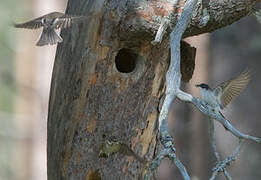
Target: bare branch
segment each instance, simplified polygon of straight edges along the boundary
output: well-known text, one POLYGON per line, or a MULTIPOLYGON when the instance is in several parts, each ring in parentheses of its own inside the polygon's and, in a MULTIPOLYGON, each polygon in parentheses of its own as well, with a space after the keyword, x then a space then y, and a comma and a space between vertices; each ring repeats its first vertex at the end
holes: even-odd
POLYGON ((187 180, 187 179, 189 180, 190 178, 186 170, 186 169, 179 159, 177 158, 175 153, 169 148, 165 148, 161 150, 161 151, 157 156, 150 164, 148 168, 149 171, 148 172, 145 177, 145 180, 149 180, 151 178, 152 174, 152 173, 160 164, 162 160, 166 157, 167 157, 172 160, 175 165, 177 166, 181 173, 184 179, 187 180))
POLYGON ((146 180, 150 180, 152 175, 152 172, 155 171, 160 164, 163 159, 167 156, 168 153, 169 155, 169 149, 163 149, 157 156, 154 160, 151 161, 149 165, 147 174, 146 174, 144 179, 146 180))
POLYGON ((223 170, 225 170, 226 167, 230 165, 231 162, 235 160, 237 155, 239 154, 242 143, 243 142, 242 139, 239 139, 239 141, 238 145, 232 154, 224 160, 218 163, 217 164, 215 168, 213 168, 213 172, 211 177, 210 180, 214 180, 219 172, 223 172, 224 171, 225 176, 226 176, 226 178, 230 180, 231 179, 232 179, 230 175, 229 175, 227 171, 225 171, 223 170))
MULTIPOLYGON (((240 139, 240 143, 232 155, 223 161, 220 160, 220 157, 216 149, 216 146, 214 140, 214 126, 212 123, 212 147, 214 150, 215 155, 218 161, 218 165, 214 169, 213 176, 214 180, 216 176, 222 169, 227 179, 231 179, 231 177, 227 171, 226 166, 233 160, 234 160, 240 149, 241 143, 241 139, 249 139, 259 143, 261 139, 256 137, 250 136, 242 133, 235 128, 220 114, 216 114, 212 111, 210 107, 191 95, 184 92, 180 90, 181 77, 180 66, 180 42, 185 31, 192 17, 192 15, 197 3, 197 0, 188 0, 185 4, 181 15, 174 29, 170 35, 171 57, 170 66, 167 72, 166 77, 166 96, 161 109, 159 117, 159 130, 161 137, 161 143, 163 144, 163 148, 159 153, 159 154, 149 165, 147 174, 145 175, 145 179, 150 179, 154 170, 159 166, 162 159, 166 157, 170 158, 175 164, 178 168, 182 175, 184 180, 191 180, 185 168, 178 158, 176 157, 174 145, 172 141, 173 140, 168 131, 168 125, 167 120, 170 107, 176 97, 183 101, 192 103, 203 113, 209 116, 209 117, 217 120, 225 126, 229 131, 240 139)), ((154 41, 151 43, 157 43, 161 42, 163 36, 168 25, 168 22, 165 18, 161 23, 154 41)), ((204 26, 208 23, 209 17, 208 13, 206 12, 204 17, 208 17, 202 20, 202 25, 204 26)))
MULTIPOLYGON (((219 153, 218 154, 215 141, 214 134, 214 123, 213 119, 209 119, 210 125, 209 124, 210 128, 210 140, 212 148, 214 152, 215 156, 217 160, 217 164, 221 162, 221 159, 219 153)), ((226 168, 225 166, 223 170, 225 175, 225 176, 227 179, 231 179, 230 175, 226 169, 226 168)))
POLYGON ((218 163, 219 161, 220 163, 221 159, 218 152, 217 153, 216 143, 215 145, 214 130, 214 123, 213 119, 209 119, 210 125, 209 124, 210 128, 210 140, 212 148, 214 152, 215 156, 217 160, 218 163))
POLYGON ((192 15, 197 3, 197 0, 188 0, 185 4, 181 15, 173 31, 171 32, 170 37, 171 55, 171 59, 170 66, 166 75, 166 95, 159 117, 159 130, 161 137, 161 143, 163 144, 163 148, 160 152, 156 159, 153 160, 150 166, 153 164, 153 169, 156 169, 159 165, 164 156, 168 156, 175 164, 178 168, 182 175, 184 180, 191 180, 185 168, 179 159, 176 157, 174 145, 172 141, 172 137, 170 135, 168 131, 168 125, 167 120, 170 107, 175 98, 180 87, 181 78, 180 65, 180 43, 182 36, 186 29, 192 17, 192 15))
POLYGON ((176 154, 172 152, 173 153, 169 153, 168 155, 169 159, 171 159, 175 164, 178 168, 181 173, 183 178, 185 179, 183 180, 189 180, 190 178, 187 172, 185 167, 181 162, 176 156, 176 154))
MULTIPOLYGON (((154 40, 151 43, 154 45, 158 44, 156 43, 161 43, 162 40, 164 35, 165 34, 167 29, 170 24, 169 15, 168 16, 163 18, 161 21, 160 27, 158 28, 157 33, 154 40)), ((174 7, 178 5, 178 0, 173 0, 173 7, 174 7)))
POLYGON ((226 168, 231 162, 235 160, 237 155, 239 154, 240 148, 242 144, 242 139, 247 139, 252 140, 260 144, 261 140, 261 139, 257 137, 252 136, 242 133, 231 125, 229 121, 224 118, 221 114, 216 114, 209 105, 206 104, 199 99, 194 97, 191 95, 180 90, 179 90, 177 94, 177 96, 180 100, 193 103, 200 111, 211 118, 210 123, 210 129, 211 145, 214 151, 215 156, 217 159, 217 164, 215 168, 213 170, 212 176, 209 180, 214 180, 219 172, 224 172, 226 178, 230 180, 231 179, 232 179, 228 172, 227 172, 226 168), (214 128, 213 119, 217 120, 219 122, 225 127, 234 135, 238 138, 239 138, 239 143, 237 147, 231 156, 222 161, 216 149, 216 145, 214 141, 214 128))
POLYGON ((229 180, 232 180, 232 178, 225 168, 224 169, 224 173, 225 177, 229 180))
POLYGON ((233 127, 229 121, 224 118, 221 114, 217 114, 211 110, 213 109, 208 105, 204 104, 200 99, 196 98, 191 95, 180 90, 179 90, 177 94, 177 97, 181 100, 187 102, 193 103, 200 111, 211 118, 216 120, 219 122, 231 132, 232 134, 240 139, 246 139, 254 141, 258 143, 261 143, 261 139, 257 137, 252 136, 242 133, 234 127, 233 127))
POLYGON ((166 30, 169 25, 169 20, 167 18, 163 18, 161 22, 161 24, 158 30, 154 40, 151 42, 154 46, 155 45, 159 43, 161 43, 162 40, 164 35, 166 32, 166 30))

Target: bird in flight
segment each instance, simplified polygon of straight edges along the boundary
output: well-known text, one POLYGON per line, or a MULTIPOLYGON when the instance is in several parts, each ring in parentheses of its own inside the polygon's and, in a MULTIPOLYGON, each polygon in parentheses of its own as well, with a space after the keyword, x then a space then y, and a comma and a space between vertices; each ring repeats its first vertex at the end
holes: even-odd
POLYGON ((251 74, 249 70, 245 70, 236 77, 233 78, 220 84, 216 87, 213 89, 209 87, 209 85, 202 83, 195 86, 200 88, 200 93, 203 101, 211 106, 215 112, 216 113, 220 113, 221 115, 221 110, 223 109, 238 96, 247 85, 251 78, 251 74))
POLYGON ((36 45, 38 46, 51 45, 62 42, 63 40, 59 34, 57 34, 55 30, 59 29, 60 28, 67 28, 71 27, 73 23, 78 23, 84 21, 86 18, 86 16, 77 16, 69 15, 59 12, 54 12, 47 14, 37 18, 24 23, 18 24, 14 24, 14 27, 18 28, 37 29, 43 27, 43 30, 39 39, 36 45))

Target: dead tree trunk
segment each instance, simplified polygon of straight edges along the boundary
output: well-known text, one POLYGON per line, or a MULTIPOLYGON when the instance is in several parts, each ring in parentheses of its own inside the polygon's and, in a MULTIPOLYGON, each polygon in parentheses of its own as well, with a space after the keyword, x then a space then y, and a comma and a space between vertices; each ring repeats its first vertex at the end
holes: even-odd
MULTIPOLYGON (((159 102, 164 91, 165 75, 169 62, 169 42, 167 37, 160 45, 153 46, 150 42, 153 38, 163 16, 174 15, 170 18, 173 27, 182 8, 184 1, 179 1, 179 6, 173 7, 172 1, 122 0, 112 0, 108 1, 100 0, 91 1, 81 0, 68 0, 67 14, 83 14, 91 17, 85 23, 62 32, 64 42, 58 46, 53 73, 49 105, 48 126, 48 180, 65 179, 100 179, 138 179, 144 170, 144 165, 140 158, 152 159, 159 144, 157 137, 157 123, 159 102), (128 151, 120 149, 118 153, 111 155, 112 150, 105 153, 109 157, 105 158, 100 156, 101 150, 108 141, 124 144, 128 151)), ((209 32, 232 23, 247 14, 257 0, 236 0, 227 7, 228 2, 210 1, 207 7, 198 6, 197 12, 184 36, 189 36, 209 32), (206 7, 210 18, 207 24, 201 24, 202 13, 206 7)))

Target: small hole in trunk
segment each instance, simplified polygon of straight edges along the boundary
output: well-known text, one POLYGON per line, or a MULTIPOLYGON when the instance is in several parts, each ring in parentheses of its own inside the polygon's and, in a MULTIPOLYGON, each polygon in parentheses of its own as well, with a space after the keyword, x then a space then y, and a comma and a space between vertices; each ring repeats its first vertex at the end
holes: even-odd
POLYGON ((134 71, 137 63, 138 55, 131 50, 129 49, 124 48, 120 50, 119 51, 117 55, 116 54, 115 62, 117 70, 122 73, 129 73, 134 71))

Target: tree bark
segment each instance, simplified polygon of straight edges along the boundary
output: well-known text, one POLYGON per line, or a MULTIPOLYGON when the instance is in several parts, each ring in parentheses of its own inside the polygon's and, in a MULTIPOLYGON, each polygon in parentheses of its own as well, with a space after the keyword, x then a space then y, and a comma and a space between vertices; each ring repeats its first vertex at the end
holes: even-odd
MULTIPOLYGON (((138 179, 144 170, 144 163, 139 157, 151 160, 154 156, 159 143, 157 136, 157 123, 159 102, 164 90, 165 76, 169 63, 169 42, 167 37, 160 45, 154 46, 150 43, 160 24, 161 17, 173 12, 172 24, 175 24, 176 18, 181 11, 181 7, 184 2, 180 0, 178 8, 173 8, 172 1, 122 0, 113 0, 109 1, 99 0, 92 1, 80 0, 68 0, 67 14, 83 14, 91 17, 85 23, 62 32, 64 42, 58 45, 54 67, 50 95, 48 121, 47 167, 48 173, 48 179, 100 179, 138 179), (108 157, 104 158, 99 155, 106 142, 112 139, 131 149, 132 154, 120 151, 114 154, 108 153, 108 157)), ((196 25, 200 20, 202 10, 199 6, 195 17, 186 32, 185 37, 211 31, 234 22, 247 14, 249 10, 257 1, 253 0, 243 1, 231 1, 229 12, 227 6, 221 6, 229 2, 210 1, 208 8, 210 15, 210 20, 203 28, 196 25)))

